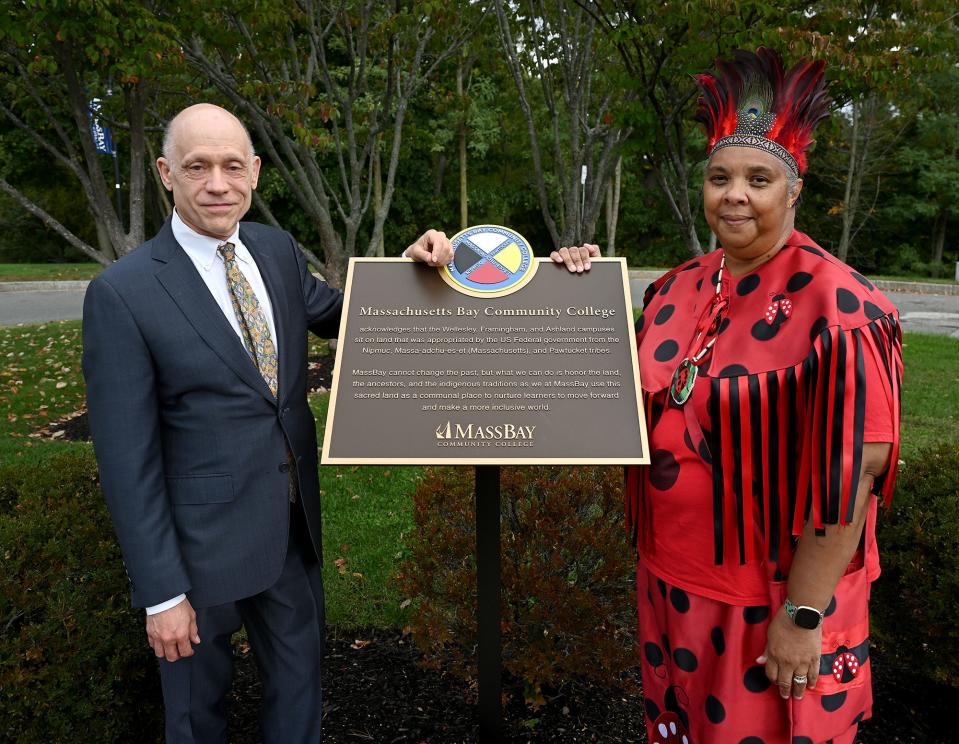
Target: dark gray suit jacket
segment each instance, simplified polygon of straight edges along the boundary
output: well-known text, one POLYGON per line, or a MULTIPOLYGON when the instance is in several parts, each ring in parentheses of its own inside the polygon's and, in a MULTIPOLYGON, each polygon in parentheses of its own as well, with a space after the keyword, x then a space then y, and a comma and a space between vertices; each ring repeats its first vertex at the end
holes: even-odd
POLYGON ((186 253, 176 242, 168 220, 158 235, 101 273, 87 288, 83 317, 83 362, 90 422, 102 483, 131 582, 134 607, 152 606, 185 592, 195 607, 211 606, 257 594, 276 582, 284 562, 289 534, 288 449, 295 455, 303 507, 317 555, 321 555, 321 525, 315 421, 307 402, 307 329, 327 338, 337 334, 343 295, 312 276, 291 235, 257 223, 241 223, 239 235, 256 262, 272 302, 279 352, 278 400, 274 397, 186 253))

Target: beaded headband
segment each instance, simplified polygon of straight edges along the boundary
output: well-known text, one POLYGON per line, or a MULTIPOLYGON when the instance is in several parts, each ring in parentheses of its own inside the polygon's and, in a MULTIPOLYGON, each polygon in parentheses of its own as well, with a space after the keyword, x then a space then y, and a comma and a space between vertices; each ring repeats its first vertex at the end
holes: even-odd
POLYGON ((761 46, 756 53, 736 49, 731 60, 716 59, 716 73, 704 73, 694 76, 702 91, 696 118, 705 125, 708 139, 708 154, 729 146, 751 147, 768 152, 784 162, 792 174, 798 177, 808 168, 805 153, 813 142, 812 133, 816 125, 827 116, 831 100, 826 94, 823 61, 802 60, 785 73, 779 53, 761 46))

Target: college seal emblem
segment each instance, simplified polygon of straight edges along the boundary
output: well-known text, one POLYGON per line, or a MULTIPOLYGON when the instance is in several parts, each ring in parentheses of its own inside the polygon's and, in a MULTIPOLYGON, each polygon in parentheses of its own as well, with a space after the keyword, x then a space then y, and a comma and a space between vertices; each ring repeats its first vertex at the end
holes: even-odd
POLYGON ((468 228, 456 234, 451 240, 454 251, 453 262, 441 270, 440 274, 445 281, 458 291, 472 296, 493 297, 508 295, 522 288, 533 276, 537 267, 530 245, 519 233, 504 227, 493 225, 480 225, 468 228))

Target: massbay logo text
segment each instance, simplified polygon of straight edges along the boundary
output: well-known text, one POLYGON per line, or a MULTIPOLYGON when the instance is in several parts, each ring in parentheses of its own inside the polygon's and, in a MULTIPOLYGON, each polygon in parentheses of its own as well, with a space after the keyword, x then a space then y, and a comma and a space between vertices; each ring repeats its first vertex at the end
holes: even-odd
POLYGON ((436 428, 435 432, 437 447, 533 447, 536 425, 527 426, 508 423, 487 425, 474 423, 461 424, 448 421, 436 428))

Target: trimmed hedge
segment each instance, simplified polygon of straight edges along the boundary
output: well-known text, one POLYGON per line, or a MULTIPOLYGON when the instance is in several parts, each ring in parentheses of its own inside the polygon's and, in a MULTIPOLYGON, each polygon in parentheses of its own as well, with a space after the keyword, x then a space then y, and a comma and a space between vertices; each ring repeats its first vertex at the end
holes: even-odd
POLYGON ((894 659, 897 666, 952 686, 959 687, 959 444, 945 444, 922 451, 902 465, 891 510, 879 516, 878 541, 884 571, 874 587, 871 609, 876 622, 876 634, 885 652, 894 659))
POLYGON ((109 516, 99 489, 95 463, 91 453, 52 456, 43 467, 8 466, 0 469, 0 549, 4 568, 0 580, 0 739, 19 743, 155 741, 163 731, 157 664, 146 642, 141 611, 130 608, 129 590, 109 516))
MULTIPOLYGON (((502 469, 502 530, 503 662, 506 670, 522 681, 528 702, 541 702, 543 688, 558 689, 575 677, 632 688, 638 675, 638 658, 635 652, 635 561, 623 523, 622 468, 511 467, 502 469)), ((414 496, 414 529, 409 538, 410 558, 401 566, 399 580, 402 591, 416 602, 410 629, 428 664, 450 670, 467 679, 475 678, 476 610, 474 476, 472 469, 431 468, 414 496)))

